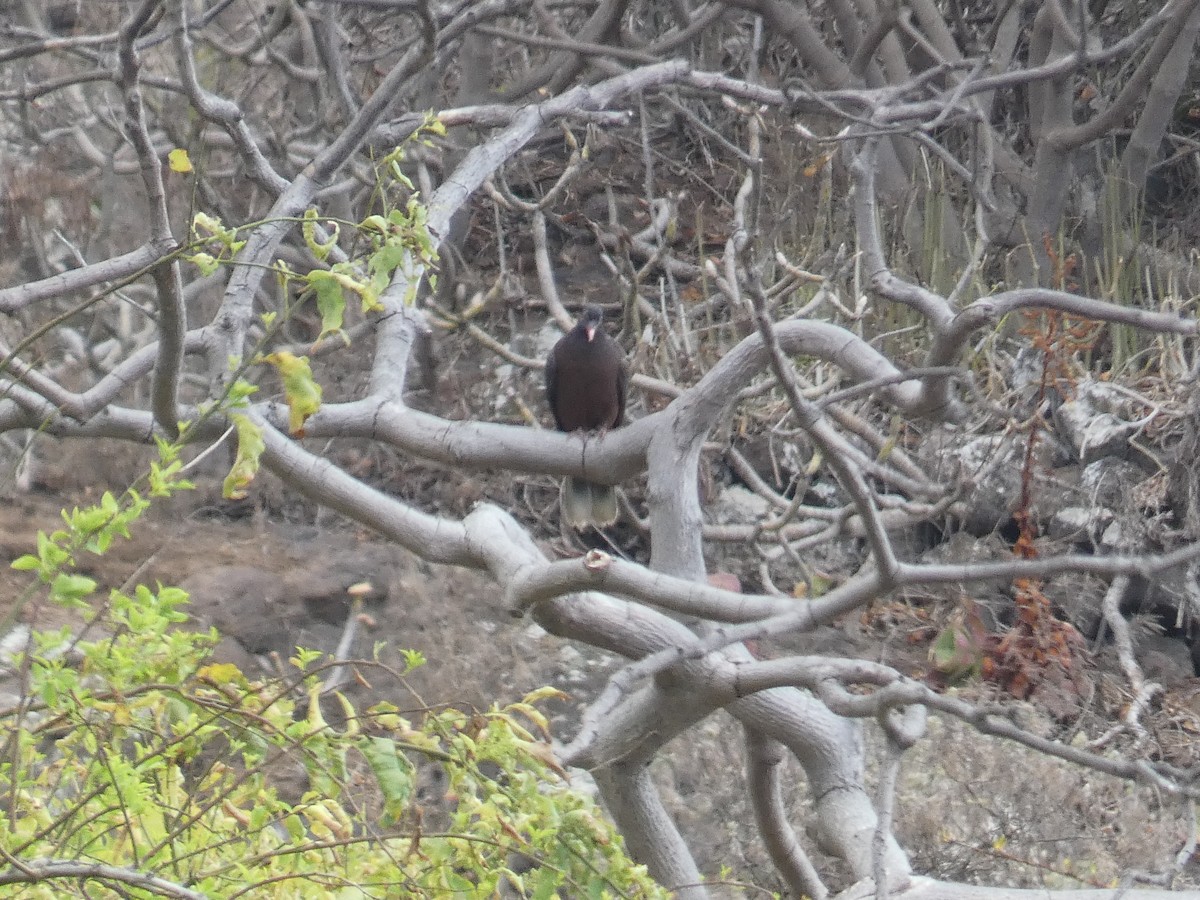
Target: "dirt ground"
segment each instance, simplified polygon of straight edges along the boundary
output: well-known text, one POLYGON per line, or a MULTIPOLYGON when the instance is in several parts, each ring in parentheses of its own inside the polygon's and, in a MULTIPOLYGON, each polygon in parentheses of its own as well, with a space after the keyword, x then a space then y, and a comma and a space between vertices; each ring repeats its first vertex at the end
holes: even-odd
MULTIPOLYGON (((526 620, 514 620, 495 601, 498 595, 481 575, 460 569, 435 567, 342 521, 320 526, 271 521, 261 514, 234 520, 207 515, 202 508, 182 516, 171 510, 154 510, 134 530, 131 540, 117 540, 105 556, 81 556, 78 570, 101 583, 97 596, 138 583, 180 585, 191 592, 189 612, 201 625, 213 625, 239 645, 220 648, 249 671, 272 666, 271 652, 285 656, 298 645, 332 652, 341 638, 349 611, 348 587, 367 583, 372 588, 365 596, 366 623, 356 639, 353 656, 369 657, 376 642, 386 643, 385 661, 399 663, 398 649, 420 650, 430 662, 406 678, 404 705, 412 706, 414 692, 428 705, 453 703, 485 708, 493 702, 512 700, 550 681, 567 688, 603 677, 596 664, 526 620), (487 660, 487 679, 479 678, 480 662, 487 660), (496 667, 489 661, 498 657, 505 661, 496 667)), ((8 562, 34 549, 37 530, 51 531, 60 524, 59 510, 71 501, 56 494, 25 494, 0 507, 0 617, 30 585, 29 574, 10 570, 8 562)), ((37 627, 52 627, 78 619, 34 596, 17 617, 37 627)))

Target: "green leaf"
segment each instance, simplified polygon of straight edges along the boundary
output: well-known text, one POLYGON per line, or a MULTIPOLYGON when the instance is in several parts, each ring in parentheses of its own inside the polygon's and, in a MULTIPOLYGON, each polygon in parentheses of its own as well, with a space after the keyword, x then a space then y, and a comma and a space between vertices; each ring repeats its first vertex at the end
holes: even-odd
POLYGON ((258 386, 250 382, 243 379, 237 379, 229 388, 227 392, 228 401, 231 408, 238 408, 245 407, 249 398, 259 390, 258 386))
POLYGON ((83 599, 92 594, 96 589, 98 585, 96 581, 85 576, 68 574, 60 572, 53 579, 50 593, 51 599, 66 606, 73 607, 84 606, 83 599))
POLYGON ((390 283, 394 272, 411 256, 410 251, 401 244, 388 242, 373 254, 368 261, 368 270, 372 275, 371 284, 377 294, 386 289, 390 283))
POLYGON ((411 763, 397 748, 395 742, 385 737, 376 736, 368 738, 360 744, 360 750, 370 766, 384 798, 385 824, 395 824, 400 821, 412 796, 415 777, 415 770, 411 763))

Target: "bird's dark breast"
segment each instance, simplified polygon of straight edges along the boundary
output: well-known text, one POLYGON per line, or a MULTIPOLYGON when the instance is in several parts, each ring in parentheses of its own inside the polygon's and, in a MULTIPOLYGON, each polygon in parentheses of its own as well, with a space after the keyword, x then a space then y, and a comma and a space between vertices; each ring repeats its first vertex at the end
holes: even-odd
POLYGON ((616 368, 619 362, 603 351, 602 346, 585 344, 572 348, 574 352, 556 354, 554 379, 549 402, 559 429, 564 431, 609 429, 619 424, 621 405, 616 368))

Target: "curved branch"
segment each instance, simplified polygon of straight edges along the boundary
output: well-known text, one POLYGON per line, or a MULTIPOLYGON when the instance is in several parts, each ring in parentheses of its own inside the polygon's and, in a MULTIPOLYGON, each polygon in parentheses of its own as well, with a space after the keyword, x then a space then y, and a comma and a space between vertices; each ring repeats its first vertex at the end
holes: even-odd
POLYGON ((13 313, 39 301, 60 297, 97 285, 132 278, 144 273, 160 262, 162 256, 172 248, 165 248, 153 239, 132 251, 95 263, 73 269, 35 281, 0 290, 0 313, 13 313))
MULTIPOLYGON (((170 223, 161 163, 150 136, 140 85, 141 62, 134 44, 138 36, 163 9, 157 0, 149 0, 121 26, 119 45, 121 80, 125 95, 126 130, 137 154, 150 214, 151 240, 164 250, 174 244, 170 223)), ((178 392, 182 366, 184 336, 187 329, 186 311, 183 302, 183 284, 178 262, 171 257, 154 266, 151 273, 156 285, 159 337, 158 353, 155 361, 151 402, 157 423, 172 439, 179 434, 178 392)))
POLYGON ((746 733, 747 756, 746 773, 751 803, 758 828, 773 862, 794 896, 824 900, 828 895, 828 890, 821 880, 790 825, 783 807, 780 771, 785 758, 782 745, 748 729, 746 733))
POLYGON ((160 877, 128 868, 78 860, 35 859, 20 861, 19 866, 0 871, 0 885, 23 884, 36 884, 60 880, 112 882, 148 891, 160 896, 185 900, 209 900, 206 894, 186 888, 179 884, 160 877))
MULTIPOLYGON (((1100 138, 1124 121, 1144 96, 1152 79, 1178 41, 1195 39, 1195 30, 1187 28, 1187 23, 1200 0, 1176 0, 1163 6, 1160 14, 1165 18, 1164 27, 1130 78, 1126 81, 1117 97, 1098 115, 1084 123, 1055 129, 1047 133, 1043 138, 1060 151, 1075 149, 1100 138)), ((1077 58, 1083 63, 1089 56, 1081 46, 1077 58)))

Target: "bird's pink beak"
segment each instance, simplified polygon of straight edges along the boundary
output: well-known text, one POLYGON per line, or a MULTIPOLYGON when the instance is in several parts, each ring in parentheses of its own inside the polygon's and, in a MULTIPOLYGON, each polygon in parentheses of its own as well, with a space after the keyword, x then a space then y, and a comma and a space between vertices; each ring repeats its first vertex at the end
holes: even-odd
POLYGON ((585 329, 587 337, 588 342, 592 342, 594 338, 596 331, 596 326, 590 326, 585 329))

